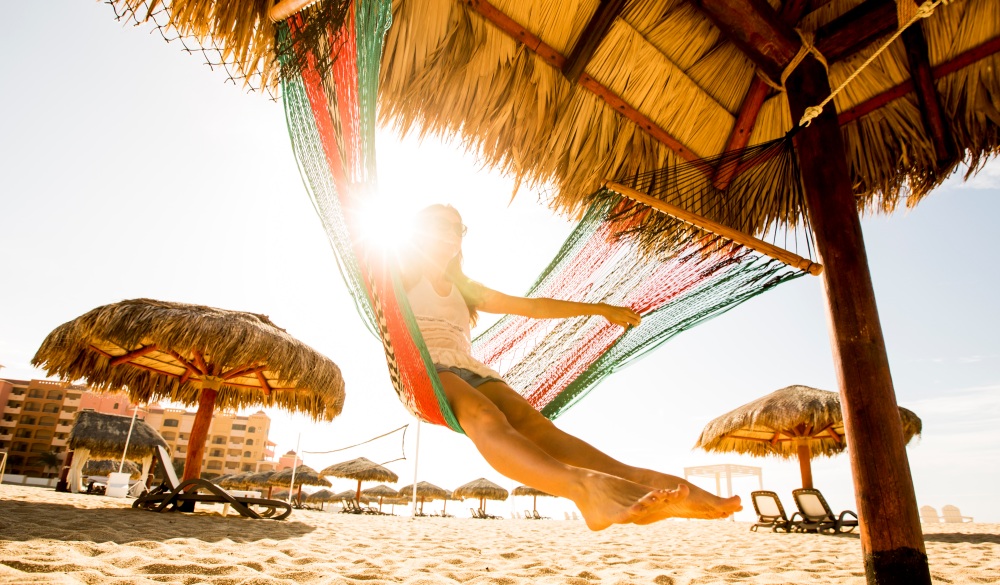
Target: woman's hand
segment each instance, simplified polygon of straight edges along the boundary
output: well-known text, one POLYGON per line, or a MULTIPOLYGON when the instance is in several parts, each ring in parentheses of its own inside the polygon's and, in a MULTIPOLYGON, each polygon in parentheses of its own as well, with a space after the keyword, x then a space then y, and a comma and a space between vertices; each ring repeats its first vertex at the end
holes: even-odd
POLYGON ((631 326, 638 326, 641 321, 640 315, 628 307, 623 307, 600 303, 598 306, 600 310, 599 314, 605 317, 611 323, 627 328, 631 326))

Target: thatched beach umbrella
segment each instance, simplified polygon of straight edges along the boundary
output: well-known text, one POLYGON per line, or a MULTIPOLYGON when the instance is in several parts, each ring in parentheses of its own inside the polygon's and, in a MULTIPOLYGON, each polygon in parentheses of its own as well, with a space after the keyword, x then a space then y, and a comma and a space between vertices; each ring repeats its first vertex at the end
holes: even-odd
MULTIPOLYGON (((445 500, 452 496, 451 492, 425 481, 421 481, 416 484, 416 496, 419 502, 419 514, 422 514, 423 503, 427 500, 431 500, 440 499, 445 500)), ((412 500, 414 493, 414 486, 410 484, 399 489, 399 496, 412 500)))
POLYGON ((511 493, 515 496, 533 496, 533 511, 537 512, 537 496, 548 497, 557 497, 532 487, 524 485, 522 485, 515 488, 511 493))
MULTIPOLYGON (((804 488, 812 488, 811 457, 830 456, 843 452, 847 447, 840 397, 837 393, 799 385, 784 388, 740 407, 709 422, 703 430, 695 446, 711 452, 733 452, 758 456, 774 455, 783 458, 798 457, 804 488)), ((899 406, 899 413, 907 442, 920 433, 922 426, 921 420, 912 412, 899 406)))
POLYGON ((261 471, 255 472, 247 476, 245 483, 248 488, 268 488, 268 493, 267 497, 270 499, 273 486, 269 485, 268 481, 275 472, 273 471, 261 471))
POLYGON ((252 471, 220 477, 212 481, 225 489, 245 490, 251 487, 248 482, 248 479, 253 475, 252 471))
MULTIPOLYGON (((348 500, 355 501, 356 495, 356 490, 345 490, 334 494, 332 499, 337 501, 344 500, 348 500)), ((359 504, 362 503, 369 504, 371 500, 365 496, 362 496, 361 500, 357 500, 359 504)))
POLYGON ((120 458, 127 442, 128 448, 125 454, 125 459, 142 461, 141 478, 145 478, 149 471, 157 446, 167 447, 167 443, 159 433, 145 422, 140 420, 133 421, 131 417, 100 413, 88 410, 83 410, 76 413, 67 444, 73 455, 68 477, 70 490, 75 493, 80 491, 84 466, 90 457, 101 458, 120 458), (129 432, 130 426, 132 430, 130 437, 129 432))
POLYGON ((479 509, 485 512, 485 500, 506 500, 509 494, 508 491, 497 484, 484 478, 479 478, 463 485, 453 490, 452 495, 455 499, 479 498, 479 509))
POLYGON ((306 498, 306 502, 316 502, 320 503, 321 508, 319 509, 323 510, 324 504, 334 498, 335 494, 327 489, 322 489, 310 494, 306 498))
POLYGON ((381 511, 383 500, 385 498, 394 498, 399 497, 399 492, 381 483, 380 485, 363 490, 361 493, 369 497, 378 498, 379 511, 381 511))
MULTIPOLYGON (((101 459, 99 460, 91 459, 86 462, 83 468, 83 474, 88 475, 107 475, 111 473, 119 472, 121 460, 101 459)), ((140 478, 140 467, 131 461, 125 461, 121 468, 121 473, 128 473, 132 479, 136 479, 140 478)))
POLYGON ((132 401, 143 403, 163 399, 199 407, 190 434, 183 479, 199 477, 210 422, 215 408, 236 409, 264 405, 307 414, 317 420, 331 420, 342 411, 345 387, 338 366, 273 324, 266 316, 194 305, 137 298, 99 307, 53 330, 44 341, 31 363, 68 380, 86 379, 93 389, 109 391, 124 390, 132 401))
POLYGON ((398 475, 387 468, 363 457, 331 465, 323 469, 320 474, 324 476, 330 476, 357 480, 357 488, 354 498, 359 500, 361 493, 361 482, 366 481, 376 481, 394 483, 398 481, 398 475))
MULTIPOLYGON (((317 471, 310 467, 304 464, 294 468, 289 468, 276 472, 269 477, 267 484, 271 486, 280 486, 289 485, 292 481, 294 472, 294 480, 298 485, 297 500, 301 504, 302 495, 302 487, 306 485, 317 486, 330 487, 332 484, 321 476, 317 471)), ((294 490, 294 484, 290 487, 294 490)))

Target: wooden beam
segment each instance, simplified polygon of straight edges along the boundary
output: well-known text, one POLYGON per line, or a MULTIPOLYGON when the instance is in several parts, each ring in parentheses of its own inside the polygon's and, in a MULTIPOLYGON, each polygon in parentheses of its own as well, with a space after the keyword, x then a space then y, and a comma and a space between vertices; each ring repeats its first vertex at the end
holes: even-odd
MULTIPOLYGON (((770 91, 770 87, 763 79, 755 75, 742 102, 733 127, 722 152, 733 152, 745 148, 748 143, 758 115, 770 91)), ((779 16, 783 22, 790 25, 797 22, 806 8, 807 0, 787 0, 782 6, 779 16)), ((734 160, 727 164, 721 162, 714 180, 715 187, 724 191, 735 175, 738 167, 738 160, 734 160)))
MULTIPOLYGON (((585 73, 578 78, 578 85, 592 92, 625 117, 633 122, 649 135, 669 148, 686 160, 699 162, 702 158, 616 94, 585 73)), ((466 4, 498 28, 539 56, 553 67, 561 70, 567 59, 553 48, 545 43, 538 37, 504 14, 486 0, 465 0, 466 4)), ((707 172, 711 172, 711 167, 706 166, 707 172)))
POLYGON ((612 24, 625 6, 625 0, 601 0, 597 10, 588 23, 562 68, 563 75, 570 81, 575 83, 583 72, 597 48, 608 33, 612 24))
POLYGON ((256 371, 256 376, 259 382, 265 396, 269 396, 271 394, 272 390, 266 379, 263 374, 263 369, 256 371))
POLYGON ((203 375, 210 375, 211 372, 205 361, 204 357, 199 350, 193 350, 193 355, 195 364, 203 375))
MULTIPOLYGON (((790 25, 786 24, 765 0, 692 0, 693 4, 709 17, 728 39, 732 42, 772 80, 780 80, 783 72, 797 54, 802 43, 790 25)), ((896 29, 896 9, 893 0, 869 0, 817 30, 814 36, 814 44, 828 63, 835 63, 896 29)))
POLYGON ((186 369, 194 374, 199 374, 204 375, 208 373, 201 370, 184 357, 177 352, 171 349, 165 351, 172 357, 184 366, 186 369))
POLYGON ((135 358, 143 356, 155 351, 159 348, 154 344, 152 344, 130 352, 129 352, 121 356, 118 356, 110 360, 110 366, 116 366, 128 362, 135 358))
POLYGON ((910 78, 914 85, 925 131, 933 143, 939 168, 947 167, 958 157, 954 139, 943 112, 940 97, 934 84, 934 78, 929 60, 928 47, 921 23, 919 20, 901 34, 910 68, 910 78))
POLYGON ((235 378, 258 373, 256 372, 265 370, 267 366, 261 365, 254 365, 252 364, 230 369, 228 372, 224 372, 220 377, 224 380, 229 380, 235 378))
MULTIPOLYGON (((795 137, 808 214, 818 251, 826 267, 823 277, 832 345, 857 501, 864 564, 868 585, 930 585, 931 581, 912 479, 905 450, 903 434, 863 240, 862 231, 841 132, 835 112, 828 108, 795 137)), ((810 55, 787 77, 786 86, 792 121, 797 121, 805 110, 829 95, 830 88, 824 67, 810 55)))
POLYGON ((801 43, 792 27, 781 20, 777 12, 764 0, 691 0, 723 33, 732 42, 772 80, 779 80, 783 71, 798 53, 801 43))
POLYGON ((866 47, 876 40, 895 31, 898 26, 895 0, 868 0, 816 30, 814 34, 814 44, 830 65, 866 47))
MULTIPOLYGON (((914 90, 913 80, 908 80, 851 108, 840 113, 838 117, 838 123, 842 125, 864 116, 894 100, 904 96, 914 90)), ((975 62, 1000 52, 1000 37, 996 37, 963 53, 948 61, 932 68, 932 75, 934 79, 939 79, 949 74, 959 70, 975 62)))

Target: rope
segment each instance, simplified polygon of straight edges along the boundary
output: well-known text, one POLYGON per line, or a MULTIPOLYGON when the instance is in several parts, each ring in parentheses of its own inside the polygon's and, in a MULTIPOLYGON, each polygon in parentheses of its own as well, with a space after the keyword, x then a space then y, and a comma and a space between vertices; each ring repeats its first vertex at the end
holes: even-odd
POLYGON ((346 450, 369 443, 380 438, 390 435, 401 430, 404 431, 403 439, 405 443, 405 431, 409 425, 407 424, 393 430, 356 444, 328 451, 302 451, 303 454, 328 454, 346 450))
POLYGON ((829 69, 827 61, 824 56, 813 43, 814 35, 811 31, 804 31, 797 28, 794 29, 800 38, 801 44, 797 53, 782 72, 779 83, 775 82, 758 69, 757 74, 767 85, 778 91, 785 91, 785 84, 787 79, 808 54, 812 54, 827 70, 829 69))
POLYGON ((820 104, 806 108, 799 123, 800 126, 809 126, 812 120, 821 114, 825 106, 869 65, 910 26, 919 19, 931 16, 935 8, 940 4, 948 4, 949 0, 929 0, 916 9, 911 18, 904 24, 865 61, 824 100, 820 104))

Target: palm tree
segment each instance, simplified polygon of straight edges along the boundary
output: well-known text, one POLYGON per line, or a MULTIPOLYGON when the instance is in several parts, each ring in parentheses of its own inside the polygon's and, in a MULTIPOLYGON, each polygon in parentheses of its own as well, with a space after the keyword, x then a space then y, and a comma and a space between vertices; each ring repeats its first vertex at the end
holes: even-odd
POLYGON ((36 461, 44 467, 43 473, 45 473, 46 478, 50 478, 53 474, 50 470, 59 468, 62 462, 57 453, 51 450, 39 454, 36 461))

